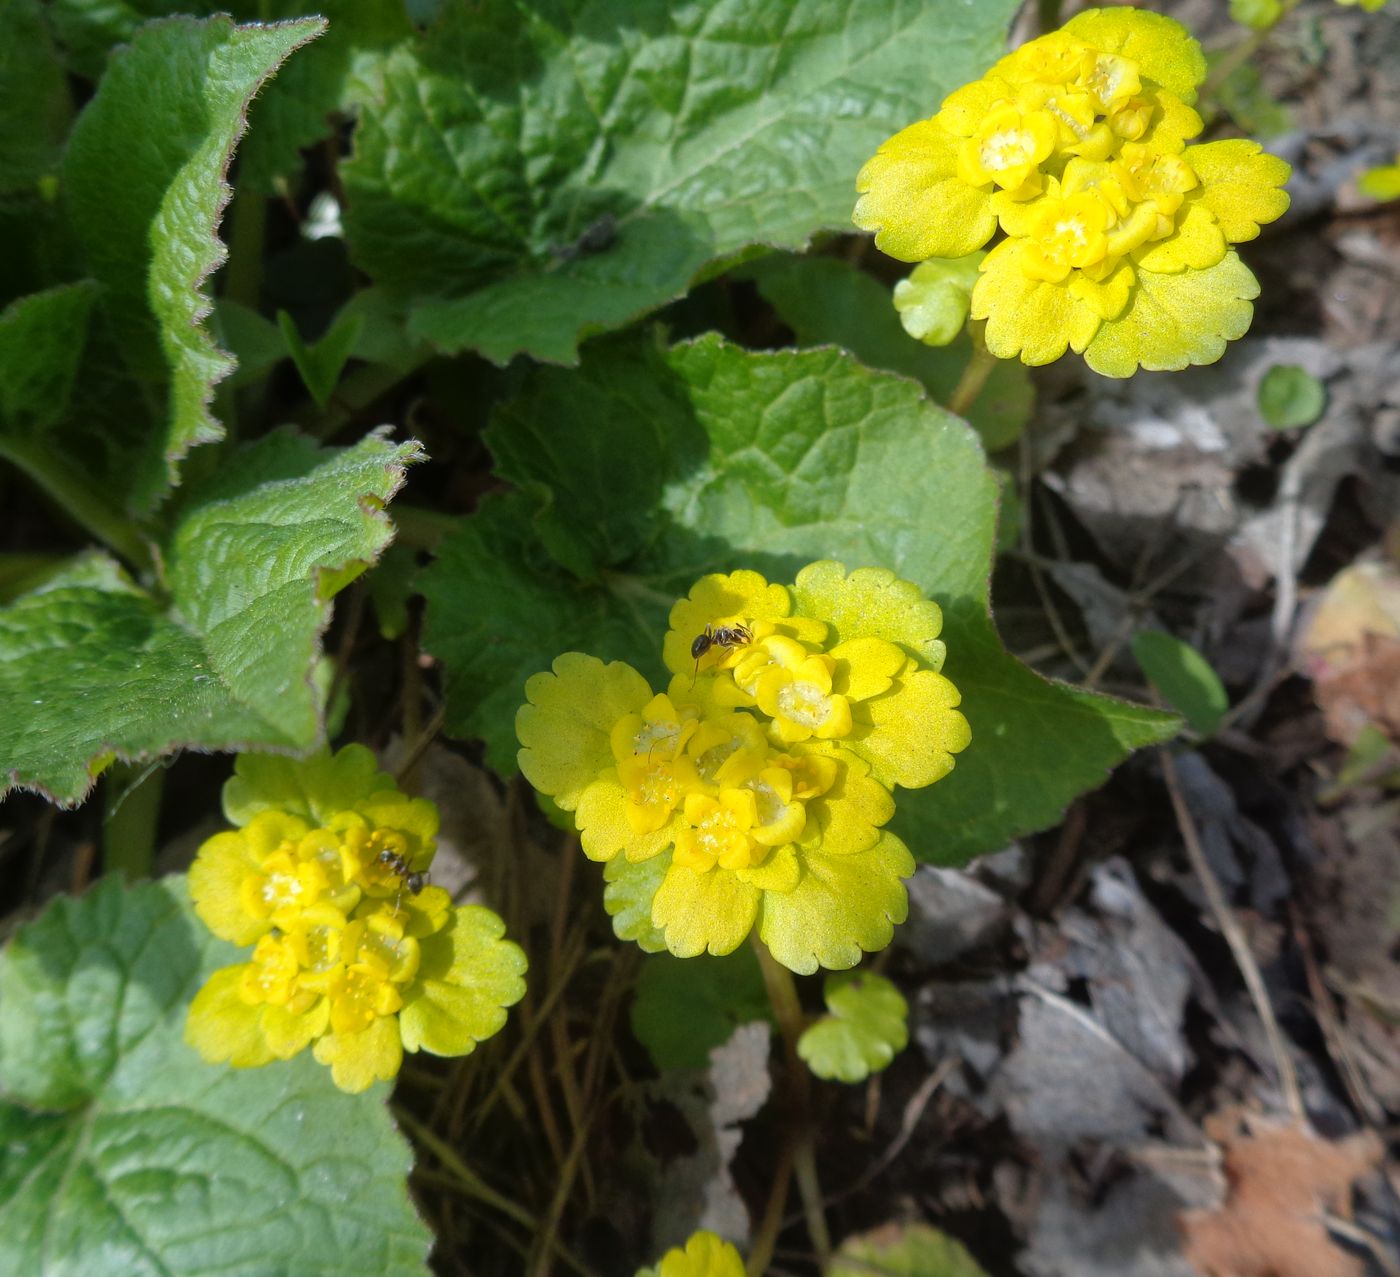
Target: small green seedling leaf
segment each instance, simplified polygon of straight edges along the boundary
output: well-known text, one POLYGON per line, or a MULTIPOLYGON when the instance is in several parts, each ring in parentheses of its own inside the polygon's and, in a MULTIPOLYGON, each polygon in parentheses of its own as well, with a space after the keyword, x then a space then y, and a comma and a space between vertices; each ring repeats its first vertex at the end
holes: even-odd
POLYGON ((958 259, 936 259, 918 264, 909 277, 896 283, 893 293, 893 302, 905 330, 913 338, 931 346, 945 346, 951 343, 964 328, 969 313, 971 292, 978 279, 980 265, 987 254, 979 251, 958 259))
POLYGON ((737 1025, 770 1017, 769 1004, 757 959, 751 948, 745 946, 728 955, 682 959, 659 953, 643 961, 631 1014, 632 1031, 647 1050, 659 1070, 707 1067, 710 1051, 728 1041, 737 1025))
POLYGON ((826 977, 823 994, 830 1013, 806 1029, 798 1040, 797 1052, 814 1074, 825 1079, 856 1083, 885 1068, 908 1041, 907 1002, 890 980, 869 973, 849 972, 826 977))
POLYGON ((1165 632, 1149 630, 1136 633, 1131 640, 1132 651, 1149 680, 1167 702, 1183 714, 1192 728, 1203 735, 1214 733, 1229 706, 1228 695, 1219 677, 1203 656, 1191 646, 1165 632))
POLYGON ((307 389, 319 407, 324 408, 331 398, 346 363, 352 354, 364 324, 363 317, 354 313, 340 315, 318 343, 308 346, 300 335, 293 317, 286 310, 279 310, 277 318, 287 348, 307 389))
POLYGON ((828 1277, 871 1277, 874 1273, 887 1277, 987 1277, 985 1270, 975 1262, 962 1245, 942 1232, 928 1225, 918 1223, 907 1225, 889 1225, 866 1234, 847 1238, 833 1257, 828 1272, 828 1277))
POLYGON ((119 878, 105 878, 81 899, 58 898, 40 917, 17 931, 0 960, 0 1271, 9 1274, 161 1274, 176 1277, 221 1273, 371 1272, 389 1277, 424 1277, 431 1238, 406 1195, 411 1153, 386 1112, 387 1084, 358 1097, 342 1094, 309 1055, 250 1071, 206 1065, 183 1040, 184 1018, 193 993, 213 970, 247 956, 213 936, 193 915, 182 877, 126 889, 119 878))
POLYGON ((1282 0, 1230 0, 1229 9, 1230 16, 1235 22, 1254 30, 1265 30, 1277 23, 1283 12, 1282 0))
POLYGON ((1314 423, 1322 416, 1326 403, 1326 390, 1322 382, 1297 365, 1274 365, 1267 370, 1258 386, 1257 403, 1260 414, 1264 421, 1275 429, 1284 430, 1308 426, 1314 423))
POLYGON ((1400 159, 1396 164, 1374 168, 1363 172, 1358 179, 1358 186, 1361 192, 1373 199, 1384 202, 1400 198, 1400 159))

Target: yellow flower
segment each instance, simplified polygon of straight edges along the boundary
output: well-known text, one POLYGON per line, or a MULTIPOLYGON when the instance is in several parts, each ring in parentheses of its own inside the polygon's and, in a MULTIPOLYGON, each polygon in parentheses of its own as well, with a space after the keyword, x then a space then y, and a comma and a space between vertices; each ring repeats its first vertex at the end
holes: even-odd
POLYGON ((1249 326, 1258 283, 1233 250, 1286 210, 1288 165, 1243 139, 1188 146, 1203 124, 1191 105, 1206 68, 1200 48, 1179 23, 1151 12, 1117 8, 1082 12, 1058 31, 1032 41, 997 62, 983 78, 950 94, 937 114, 891 137, 861 171, 854 219, 888 254, 909 261, 963 257, 984 246, 999 230, 1004 237, 987 252, 971 297, 971 317, 986 321, 984 340, 993 355, 1043 365, 1072 348, 1108 377, 1213 362, 1249 326))
POLYGON ((910 584, 873 568, 848 574, 842 565, 824 561, 803 570, 790 590, 749 571, 705 577, 673 608, 662 654, 673 675, 667 694, 657 695, 631 667, 569 652, 526 682, 527 701, 517 716, 521 770, 534 786, 574 815, 586 855, 608 863, 606 900, 621 936, 683 956, 730 953, 755 928, 778 960, 798 971, 855 965, 863 951, 882 948, 908 908, 902 880, 914 867, 904 843, 883 828, 894 813, 893 786, 926 786, 947 773, 971 736, 954 686, 942 674, 941 613, 910 584))
POLYGON ((1360 190, 1365 194, 1379 201, 1387 201, 1400 198, 1400 155, 1397 155, 1396 164, 1369 169, 1361 174, 1358 183, 1360 190))
POLYGON ((206 1060, 250 1068, 292 1056, 311 1045, 341 1090, 356 1092, 397 1075, 405 1050, 460 1056, 502 1027, 506 1008, 523 995, 524 954, 503 938, 501 919, 481 907, 455 908, 445 890, 420 882, 432 858, 439 817, 432 803, 400 793, 375 767, 369 751, 353 745, 332 756, 326 751, 304 761, 242 755, 225 790, 225 809, 243 828, 215 835, 201 847, 189 875, 197 913, 216 934, 239 945, 257 941, 249 961, 215 971, 193 1000, 186 1022, 186 1039, 206 1060))
POLYGON ((683 1248, 677 1247, 667 1251, 656 1267, 639 1270, 636 1277, 744 1277, 745 1270, 742 1258, 734 1245, 707 1231, 698 1231, 688 1238, 683 1248))

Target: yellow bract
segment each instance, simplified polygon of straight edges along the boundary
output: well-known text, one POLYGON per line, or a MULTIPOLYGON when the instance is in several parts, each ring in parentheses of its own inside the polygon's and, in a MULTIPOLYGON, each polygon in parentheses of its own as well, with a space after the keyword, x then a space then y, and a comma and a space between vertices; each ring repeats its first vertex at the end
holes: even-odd
POLYGON ((730 952, 756 927, 778 959, 798 971, 854 964, 862 951, 883 947, 908 905, 900 879, 913 871, 913 859, 898 838, 882 829, 893 814, 892 786, 924 786, 946 774, 971 737, 955 688, 941 673, 940 613, 915 587, 889 573, 824 562, 805 568, 790 591, 750 571, 704 577, 673 609, 662 655, 674 674, 667 694, 655 695, 631 668, 568 652, 526 683, 527 703, 517 715, 521 770, 534 785, 575 816, 586 855, 610 863, 609 880, 646 894, 645 913, 657 943, 679 956, 730 952), (609 723, 597 711, 601 696, 617 716, 609 723))
POLYGON ((208 1060, 246 1068, 293 1056, 311 1044, 342 1090, 358 1091, 397 1074, 405 1048, 457 1056, 500 1028, 506 1007, 523 995, 524 954, 502 938, 503 924, 485 908, 456 909, 445 891, 410 878, 427 870, 434 854, 439 815, 431 803, 399 793, 362 747, 349 746, 333 757, 326 752, 302 762, 245 755, 225 793, 226 809, 243 818, 243 828, 214 835, 201 847, 188 877, 196 911, 214 933, 237 944, 256 943, 248 962, 215 972, 192 1001, 185 1037, 208 1060), (267 805, 272 798, 298 810, 267 805))
POLYGON ((1188 146, 1203 124, 1191 105, 1206 68, 1199 46, 1176 21, 1148 12, 1116 8, 1082 12, 1059 31, 1030 42, 998 62, 983 78, 952 93, 934 118, 911 126, 889 139, 859 173, 854 220, 890 255, 909 261, 961 257, 985 245, 999 229, 1006 237, 985 256, 971 299, 971 318, 986 321, 985 342, 992 354, 1043 365, 1074 349, 1098 372, 1111 376, 1211 362, 1248 326, 1257 284, 1229 246, 1247 240, 1287 208, 1288 165, 1247 140, 1188 146))

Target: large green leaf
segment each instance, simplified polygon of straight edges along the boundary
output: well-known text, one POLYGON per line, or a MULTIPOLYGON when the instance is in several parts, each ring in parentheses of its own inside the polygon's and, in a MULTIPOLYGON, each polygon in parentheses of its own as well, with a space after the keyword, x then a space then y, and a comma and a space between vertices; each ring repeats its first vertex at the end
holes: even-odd
POLYGON ((328 20, 327 35, 289 64, 252 106, 251 132, 240 153, 239 184, 266 192, 274 190, 277 180, 296 171, 302 162, 298 151, 329 135, 331 114, 344 103, 357 56, 407 37, 412 31, 402 0, 261 0, 87 0, 49 0, 50 19, 73 71, 95 80, 100 75, 110 49, 131 39, 139 27, 149 19, 180 14, 204 17, 227 12, 240 22, 292 19, 314 12, 328 20))
POLYGON ((40 179, 55 172, 61 145, 73 110, 68 85, 45 24, 39 0, 5 0, 0 5, 0 198, 34 192, 40 179))
MULTIPOLYGON (((902 373, 920 382, 936 402, 946 405, 973 353, 966 332, 948 346, 928 347, 904 330, 887 287, 843 259, 774 254, 742 268, 794 333, 799 345, 836 344, 851 352, 868 366, 902 373)), ((990 450, 1001 449, 1015 440, 1031 414, 1033 393, 1027 368, 1016 360, 1001 360, 966 415, 990 450)))
POLYGON ((135 585, 112 560, 94 553, 0 613, 0 721, 6 724, 0 755, 0 784, 37 789, 62 802, 79 801, 111 754, 132 760, 159 756, 186 745, 203 749, 274 748, 300 751, 316 744, 322 732, 321 702, 312 680, 333 594, 374 560, 393 534, 382 508, 402 481, 404 464, 418 457, 417 444, 392 445, 376 435, 347 450, 319 450, 305 438, 281 432, 230 458, 215 478, 189 491, 161 553, 167 590, 158 596, 135 585))
POLYGON ((62 286, 13 301, 0 315, 0 455, 7 440, 34 440, 65 413, 83 352, 90 313, 96 290, 90 283, 62 286))
POLYGON ((140 462, 129 462, 130 506, 148 507, 173 480, 175 465, 194 445, 219 439, 223 431, 209 411, 214 385, 231 371, 232 358, 215 344, 203 323, 211 305, 202 285, 226 254, 215 233, 230 191, 224 179, 253 94, 292 51, 324 30, 323 19, 238 27, 226 17, 206 19, 176 18, 147 25, 111 57, 96 94, 74 126, 62 167, 65 201, 90 274, 104 285, 103 305, 126 359, 162 405, 140 462))
POLYGON ((491 427, 522 490, 490 498, 447 539, 422 584, 429 603, 424 640, 447 669, 449 730, 485 739, 493 766, 514 771, 513 722, 525 679, 569 648, 630 662, 663 687, 660 647, 670 604, 706 572, 752 567, 776 581, 790 581, 804 563, 828 557, 856 566, 883 566, 918 584, 944 608, 947 673, 961 690, 974 741, 949 777, 927 790, 897 793, 896 827, 919 858, 954 863, 1001 846, 1009 837, 1054 823, 1073 796, 1101 782, 1130 749, 1163 739, 1176 727, 1175 717, 1047 681, 1006 653, 988 614, 987 586, 994 549, 997 489, 973 430, 929 402, 913 382, 867 369, 839 350, 751 353, 711 335, 648 358, 626 340, 594 344, 576 373, 541 367, 491 427), (624 507, 651 485, 661 497, 644 510, 624 507), (572 553, 555 550, 570 528, 578 539, 572 553), (674 436, 664 452, 654 441, 663 428, 674 436), (661 389, 638 384, 638 378, 663 378, 661 389))
POLYGON ((389 58, 377 97, 362 108, 352 162, 345 167, 347 235, 355 258, 377 281, 414 300, 413 330, 448 351, 474 347, 499 363, 522 351, 556 362, 574 362, 580 337, 620 325, 683 293, 700 270, 753 244, 800 248, 822 228, 849 228, 856 171, 890 133, 933 112, 946 92, 977 76, 995 59, 1014 3, 938 4, 923 0, 701 0, 680 6, 667 0, 484 0, 444 6, 442 18, 423 38, 389 58))
POLYGON ((0 963, 0 1271, 27 1277, 167 1277, 337 1274, 368 1271, 388 1277, 422 1277, 431 1238, 408 1200, 405 1183, 411 1155, 386 1114, 387 1086, 355 1098, 335 1090, 327 1070, 306 1057, 249 1071, 206 1065, 181 1037, 191 995, 214 968, 239 960, 236 949, 213 938, 191 913, 182 878, 128 889, 108 878, 79 900, 61 898, 14 937, 0 963))

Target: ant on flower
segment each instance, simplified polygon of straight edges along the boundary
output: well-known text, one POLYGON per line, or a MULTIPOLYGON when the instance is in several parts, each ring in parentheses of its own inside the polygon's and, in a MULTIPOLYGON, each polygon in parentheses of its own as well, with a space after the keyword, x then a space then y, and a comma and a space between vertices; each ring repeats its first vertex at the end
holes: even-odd
POLYGON ((695 670, 692 680, 692 688, 698 675, 699 661, 715 647, 727 650, 746 645, 752 641, 753 636, 748 627, 742 624, 727 625, 714 627, 707 623, 702 633, 695 638, 691 646, 691 654, 695 661, 695 670))
POLYGON ((378 861, 390 869, 401 881, 400 889, 395 899, 394 912, 398 912, 403 890, 405 886, 411 894, 416 896, 423 890, 427 875, 422 871, 412 871, 403 856, 389 849, 379 852, 378 861))

